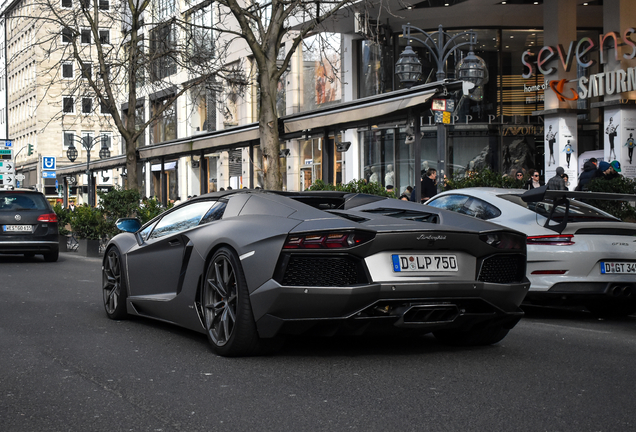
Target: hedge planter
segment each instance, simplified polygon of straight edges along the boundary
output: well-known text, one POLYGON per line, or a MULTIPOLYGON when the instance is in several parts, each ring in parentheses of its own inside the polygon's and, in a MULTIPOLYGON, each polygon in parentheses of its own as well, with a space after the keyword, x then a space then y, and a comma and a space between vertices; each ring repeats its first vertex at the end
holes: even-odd
POLYGON ((100 241, 98 240, 78 239, 78 249, 77 251, 80 256, 91 257, 100 257, 99 249, 100 241))
POLYGON ((59 237, 59 252, 68 252, 68 241, 69 237, 65 235, 60 234, 59 237))

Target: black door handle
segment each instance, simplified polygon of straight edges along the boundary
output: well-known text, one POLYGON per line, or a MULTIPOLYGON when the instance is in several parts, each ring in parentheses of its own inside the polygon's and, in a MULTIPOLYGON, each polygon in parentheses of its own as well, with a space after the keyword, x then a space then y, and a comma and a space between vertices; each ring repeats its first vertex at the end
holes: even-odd
POLYGON ((178 239, 176 240, 172 240, 168 242, 169 246, 176 246, 180 245, 180 241, 178 239))

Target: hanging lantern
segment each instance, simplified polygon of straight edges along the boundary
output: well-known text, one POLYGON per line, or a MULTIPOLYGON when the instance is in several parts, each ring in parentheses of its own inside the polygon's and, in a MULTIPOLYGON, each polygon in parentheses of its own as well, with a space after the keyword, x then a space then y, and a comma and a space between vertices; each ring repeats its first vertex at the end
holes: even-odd
POLYGON ((422 65, 417 55, 413 50, 411 46, 407 45, 404 51, 400 55, 395 67, 395 72, 399 80, 403 83, 406 88, 412 87, 415 83, 419 81, 422 75, 422 65))

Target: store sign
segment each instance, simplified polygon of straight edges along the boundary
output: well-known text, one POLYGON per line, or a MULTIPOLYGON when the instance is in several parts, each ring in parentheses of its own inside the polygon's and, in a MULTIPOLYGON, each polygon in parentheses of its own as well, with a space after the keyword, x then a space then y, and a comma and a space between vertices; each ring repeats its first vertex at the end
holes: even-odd
POLYGON ((635 32, 634 28, 628 28, 623 32, 622 39, 618 33, 614 32, 610 32, 600 35, 598 45, 591 38, 587 37, 581 38, 578 42, 572 41, 569 46, 567 54, 561 44, 555 47, 549 46, 543 46, 536 56, 535 62, 529 59, 536 55, 528 49, 524 52, 521 59, 524 66, 528 69, 527 73, 522 74, 523 78, 527 79, 534 75, 537 69, 542 75, 549 75, 555 72, 557 68, 553 67, 549 67, 546 65, 558 57, 560 65, 565 72, 569 72, 576 57, 578 67, 586 69, 595 64, 595 61, 587 59, 587 54, 593 51, 599 50, 599 61, 601 65, 607 63, 604 53, 607 49, 606 42, 613 42, 613 47, 615 55, 615 60, 619 62, 619 46, 626 45, 632 48, 631 53, 625 53, 622 57, 628 61, 636 57, 636 44, 630 39, 630 35, 635 32))

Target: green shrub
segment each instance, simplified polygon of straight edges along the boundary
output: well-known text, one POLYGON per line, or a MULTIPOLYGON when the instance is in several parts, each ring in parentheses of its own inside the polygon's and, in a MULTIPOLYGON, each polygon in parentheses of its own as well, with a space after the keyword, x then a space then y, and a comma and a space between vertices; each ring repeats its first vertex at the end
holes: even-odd
POLYGON ((455 176, 446 181, 445 190, 459 189, 463 188, 476 187, 515 188, 525 188, 526 182, 523 180, 518 180, 515 178, 504 176, 500 173, 495 172, 487 169, 476 172, 472 172, 467 175, 455 176))
POLYGON ((80 239, 99 240, 105 234, 105 220, 100 210, 86 205, 76 207, 75 212, 69 212, 70 216, 70 224, 72 229, 76 236, 80 239))
POLYGON ((111 237, 120 232, 116 227, 115 223, 119 218, 130 217, 136 217, 139 212, 139 208, 140 194, 138 190, 134 189, 128 190, 116 187, 108 192, 98 192, 100 199, 99 207, 104 217, 103 235, 111 237))
POLYGON ((56 203, 53 209, 57 216, 58 222, 58 230, 60 235, 67 235, 71 232, 65 227, 70 224, 70 220, 71 220, 70 216, 71 212, 63 207, 60 203, 56 203))
POLYGON ((387 197, 396 198, 395 194, 392 192, 387 192, 385 188, 381 184, 374 182, 368 183, 364 180, 353 180, 345 184, 341 184, 333 185, 324 183, 322 180, 317 180, 306 190, 313 191, 339 191, 353 193, 363 193, 387 197))
POLYGON ((139 206, 137 211, 137 215, 143 224, 147 222, 167 210, 165 207, 163 207, 160 201, 152 198, 143 201, 139 206))
MULTIPOLYGON (((636 181, 630 179, 623 176, 619 176, 609 180, 602 178, 593 178, 586 186, 588 190, 594 192, 601 192, 627 194, 636 194, 636 181)), ((585 200, 590 204, 625 221, 636 222, 636 208, 632 206, 633 202, 619 201, 585 200)))

